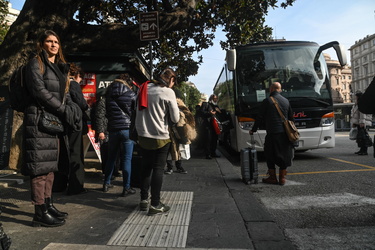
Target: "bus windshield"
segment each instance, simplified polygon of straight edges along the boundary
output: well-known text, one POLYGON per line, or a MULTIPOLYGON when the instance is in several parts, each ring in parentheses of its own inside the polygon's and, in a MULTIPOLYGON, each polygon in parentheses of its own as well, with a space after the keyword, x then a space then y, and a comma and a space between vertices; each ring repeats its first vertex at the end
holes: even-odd
POLYGON ((253 46, 245 46, 237 49, 236 86, 237 112, 255 114, 260 104, 266 97, 269 91, 269 87, 272 82, 280 82, 282 86, 282 95, 290 100, 292 108, 302 108, 317 107, 326 108, 332 105, 331 90, 328 73, 323 55, 320 55, 318 60, 314 64, 314 59, 318 50, 319 46, 313 43, 299 45, 291 45, 287 46, 283 45, 253 46))

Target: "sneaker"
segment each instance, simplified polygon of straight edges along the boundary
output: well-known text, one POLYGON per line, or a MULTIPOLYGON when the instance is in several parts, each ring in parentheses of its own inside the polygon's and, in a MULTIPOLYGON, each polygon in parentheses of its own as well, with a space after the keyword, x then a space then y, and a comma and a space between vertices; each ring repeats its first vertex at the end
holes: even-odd
POLYGON ((113 188, 114 187, 113 184, 103 184, 103 190, 102 188, 103 192, 108 192, 110 188, 113 188))
POLYGON ((151 205, 148 211, 148 214, 146 214, 150 216, 152 215, 168 212, 170 209, 170 207, 166 205, 162 204, 164 203, 159 202, 159 205, 155 207, 151 205))
POLYGON ((169 175, 173 173, 173 170, 172 169, 168 169, 164 171, 164 174, 168 174, 169 175))
POLYGON ((148 200, 141 200, 140 205, 139 203, 140 209, 140 211, 146 211, 148 210, 148 206, 149 204, 148 200))
POLYGON ((122 193, 121 196, 123 197, 137 193, 136 192, 136 190, 132 188, 128 188, 128 189, 125 188, 122 193))
POLYGON ((180 169, 178 169, 174 172, 182 174, 187 174, 187 171, 182 168, 180 169))

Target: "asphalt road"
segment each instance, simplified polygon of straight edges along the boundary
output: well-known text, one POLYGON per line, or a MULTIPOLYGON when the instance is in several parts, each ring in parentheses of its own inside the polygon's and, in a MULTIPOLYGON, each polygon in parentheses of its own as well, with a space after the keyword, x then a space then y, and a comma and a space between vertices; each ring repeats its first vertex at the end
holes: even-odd
MULTIPOLYGON (((301 153, 296 153, 292 168, 288 168, 287 182, 285 186, 261 184, 261 178, 263 178, 267 170, 266 164, 263 157, 259 153, 259 165, 260 182, 256 185, 250 185, 249 188, 273 216, 288 238, 300 249, 375 249, 375 160, 373 156, 373 148, 369 148, 367 156, 359 156, 353 153, 359 150, 356 143, 348 139, 348 132, 338 132, 336 136, 336 147, 331 149, 322 149, 312 150, 301 153)), ((235 155, 229 158, 240 175, 240 167, 239 156, 235 155)), ((375 132, 370 131, 372 139, 375 132)))

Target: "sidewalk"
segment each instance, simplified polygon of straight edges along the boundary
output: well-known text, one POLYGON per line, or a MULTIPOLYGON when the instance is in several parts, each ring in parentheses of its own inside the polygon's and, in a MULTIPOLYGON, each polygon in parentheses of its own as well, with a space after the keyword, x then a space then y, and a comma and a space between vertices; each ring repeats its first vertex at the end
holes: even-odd
MULTIPOLYGON (((285 239, 282 231, 262 205, 251 192, 251 187, 242 183, 232 164, 224 157, 208 160, 194 153, 189 161, 183 161, 183 166, 189 174, 178 174, 164 175, 163 193, 164 202, 171 206, 171 210, 167 215, 147 216, 138 210, 139 194, 120 198, 122 177, 114 180, 115 188, 106 193, 101 192, 102 182, 101 172, 91 168, 87 169, 85 187, 89 189, 89 193, 73 196, 68 196, 62 193, 54 194, 55 205, 58 209, 69 212, 69 218, 64 226, 55 228, 32 228, 30 224, 34 211, 29 199, 29 183, 17 184, 4 188, 0 188, 1 196, 0 202, 4 208, 1 218, 5 231, 12 239, 12 249, 85 249, 89 250, 98 249, 230 249, 294 249, 292 243, 285 239), (132 245, 127 245, 131 238, 135 238, 132 245), (156 236, 148 235, 157 232, 156 236)), ((91 160, 86 166, 100 163, 91 160)))

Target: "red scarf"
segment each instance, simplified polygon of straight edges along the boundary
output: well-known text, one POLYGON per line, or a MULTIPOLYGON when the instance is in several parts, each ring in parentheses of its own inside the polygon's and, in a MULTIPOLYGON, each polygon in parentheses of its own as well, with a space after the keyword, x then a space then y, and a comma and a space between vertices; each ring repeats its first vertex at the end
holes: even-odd
POLYGON ((142 110, 148 107, 148 96, 147 87, 149 82, 152 82, 150 81, 145 81, 141 86, 138 95, 138 101, 139 101, 138 105, 138 109, 141 110, 142 110))

